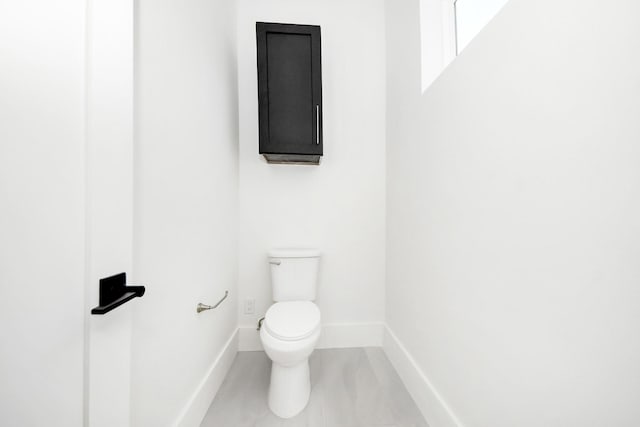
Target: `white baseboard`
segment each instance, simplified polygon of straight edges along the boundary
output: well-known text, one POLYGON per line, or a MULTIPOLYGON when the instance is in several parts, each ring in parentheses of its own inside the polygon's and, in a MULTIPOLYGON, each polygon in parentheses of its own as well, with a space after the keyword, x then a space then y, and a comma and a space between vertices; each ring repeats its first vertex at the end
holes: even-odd
POLYGON ((329 323, 323 325, 322 333, 316 348, 341 348, 364 347, 381 347, 383 343, 384 331, 384 323, 380 322, 371 322, 367 323, 329 323))
POLYGON ((446 403, 425 374, 404 346, 390 329, 385 325, 384 332, 383 348, 388 358, 402 380, 430 427, 464 427, 446 403))
MULTIPOLYGON (((316 348, 326 349, 331 348, 372 347, 381 347, 383 343, 384 329, 384 323, 380 322, 369 322, 367 323, 330 323, 322 325, 322 333, 316 348)), ((255 327, 239 327, 239 351, 259 351, 263 350, 262 344, 259 337, 259 333, 255 327)))
POLYGON ((202 381, 198 386, 174 424, 174 426, 185 427, 199 427, 209 407, 232 364, 238 349, 238 329, 234 331, 223 347, 202 381))
MULTIPOLYGON (((407 350, 388 326, 381 322, 371 322, 367 323, 338 323, 324 324, 321 337, 316 348, 382 347, 391 363, 397 372, 428 423, 432 427, 464 427, 407 350)), ((259 351, 263 350, 258 331, 253 327, 239 327, 229 338, 208 372, 191 397, 174 425, 181 427, 198 427, 205 415, 228 371, 238 351, 259 351)))

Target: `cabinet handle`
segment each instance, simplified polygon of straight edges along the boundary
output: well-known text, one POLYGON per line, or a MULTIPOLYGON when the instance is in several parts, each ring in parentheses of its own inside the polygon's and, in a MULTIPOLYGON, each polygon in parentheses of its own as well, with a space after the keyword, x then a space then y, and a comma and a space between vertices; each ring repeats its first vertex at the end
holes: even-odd
POLYGON ((316 143, 318 146, 320 141, 319 138, 319 105, 316 105, 316 143))

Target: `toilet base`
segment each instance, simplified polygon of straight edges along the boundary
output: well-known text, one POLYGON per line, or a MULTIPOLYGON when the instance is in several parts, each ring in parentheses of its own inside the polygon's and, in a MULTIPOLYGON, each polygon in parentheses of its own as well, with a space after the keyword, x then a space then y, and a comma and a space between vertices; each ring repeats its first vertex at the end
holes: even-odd
POLYGON ((273 362, 272 365, 271 378, 268 396, 268 403, 269 407, 273 413, 282 418, 292 418, 303 410, 306 406, 309 400, 310 394, 310 375, 308 358, 302 362, 293 366, 283 366, 273 362))

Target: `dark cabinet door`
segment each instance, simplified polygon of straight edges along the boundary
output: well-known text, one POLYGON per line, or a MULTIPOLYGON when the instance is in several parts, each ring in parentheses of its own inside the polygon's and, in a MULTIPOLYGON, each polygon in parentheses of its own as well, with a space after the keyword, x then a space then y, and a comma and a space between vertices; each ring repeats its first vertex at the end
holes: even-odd
POLYGON ((310 163, 317 164, 323 153, 322 134, 322 91, 320 26, 267 23, 258 22, 256 26, 257 42, 259 121, 259 151, 269 162, 286 163, 310 163))

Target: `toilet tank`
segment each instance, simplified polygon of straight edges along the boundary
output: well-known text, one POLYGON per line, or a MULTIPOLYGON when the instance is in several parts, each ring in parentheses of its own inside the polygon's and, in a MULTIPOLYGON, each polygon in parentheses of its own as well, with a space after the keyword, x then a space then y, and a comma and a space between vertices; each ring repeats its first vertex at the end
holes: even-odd
POLYGON ((284 301, 312 301, 316 299, 317 280, 320 255, 320 251, 315 249, 285 248, 287 249, 273 249, 268 253, 271 275, 273 300, 277 302, 284 301))

